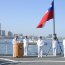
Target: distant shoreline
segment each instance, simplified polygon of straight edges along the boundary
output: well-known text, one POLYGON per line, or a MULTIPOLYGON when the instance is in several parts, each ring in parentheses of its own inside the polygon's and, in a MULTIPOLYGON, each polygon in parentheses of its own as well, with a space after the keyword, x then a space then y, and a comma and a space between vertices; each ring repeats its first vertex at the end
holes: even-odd
POLYGON ((13 37, 9 36, 0 36, 0 39, 13 39, 15 37, 11 36, 13 37))

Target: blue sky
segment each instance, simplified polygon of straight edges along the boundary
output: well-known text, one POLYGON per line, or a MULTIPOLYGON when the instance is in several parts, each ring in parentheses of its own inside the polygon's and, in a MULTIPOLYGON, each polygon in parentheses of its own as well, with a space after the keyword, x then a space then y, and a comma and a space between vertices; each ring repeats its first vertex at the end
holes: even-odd
MULTIPOLYGON (((40 29, 37 29, 36 27, 44 14, 49 7, 52 1, 53 0, 0 0, 0 22, 2 26, 2 30, 3 29, 7 31, 9 31, 9 30, 13 32, 14 33, 21 33, 25 35, 36 35, 41 36, 39 35, 45 36, 49 34, 52 34, 53 32, 53 22, 52 21, 54 20, 50 20, 44 25, 46 26, 40 29)), ((65 4, 65 0, 54 0, 55 2, 55 18, 56 30, 56 34, 59 36, 65 36, 65 28, 64 30, 65 24, 65 6, 64 8, 65 4)))

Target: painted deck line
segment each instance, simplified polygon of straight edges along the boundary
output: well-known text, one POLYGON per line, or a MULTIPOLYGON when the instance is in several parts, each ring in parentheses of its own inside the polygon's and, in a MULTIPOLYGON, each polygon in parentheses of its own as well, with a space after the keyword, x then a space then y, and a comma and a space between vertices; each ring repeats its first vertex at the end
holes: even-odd
POLYGON ((30 63, 35 62, 47 62, 45 63, 50 62, 55 62, 53 63, 60 62, 65 62, 65 61, 56 61, 52 60, 54 61, 50 60, 42 60, 44 61, 40 60, 42 61, 17 61, 21 63, 27 62, 25 63, 30 62, 30 63))
POLYGON ((5 58, 0 58, 0 60, 3 60, 12 62, 16 62, 17 61, 5 58))
POLYGON ((65 62, 65 61, 60 60, 62 61, 56 60, 58 61, 54 60, 38 60, 26 61, 17 61, 5 58, 0 58, 0 60, 5 60, 7 64, 8 63, 12 63, 11 62, 18 63, 22 63, 27 62, 25 63, 30 62, 30 63, 33 62, 65 62), (8 62, 9 60, 10 62, 8 62))
POLYGON ((4 58, 0 58, 0 60, 3 60, 7 62, 0 63, 0 65, 8 64, 19 63, 20 63, 20 62, 13 60, 4 58))

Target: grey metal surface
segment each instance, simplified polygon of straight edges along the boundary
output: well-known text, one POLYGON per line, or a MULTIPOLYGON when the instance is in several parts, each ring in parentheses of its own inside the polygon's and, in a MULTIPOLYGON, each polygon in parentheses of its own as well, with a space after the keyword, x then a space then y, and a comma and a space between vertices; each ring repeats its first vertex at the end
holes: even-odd
POLYGON ((46 56, 48 57, 44 56, 42 57, 44 58, 39 58, 36 56, 31 56, 20 58, 14 58, 11 56, 0 56, 0 65, 34 65, 32 64, 39 65, 65 65, 65 58, 62 56, 55 56, 57 57, 50 56, 46 56))

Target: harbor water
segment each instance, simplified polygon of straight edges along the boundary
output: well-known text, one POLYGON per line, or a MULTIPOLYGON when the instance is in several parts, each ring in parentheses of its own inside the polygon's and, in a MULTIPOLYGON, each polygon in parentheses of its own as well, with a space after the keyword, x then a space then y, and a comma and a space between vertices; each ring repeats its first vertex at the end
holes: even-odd
MULTIPOLYGON (((0 39, 0 54, 3 55, 7 54, 12 55, 13 53, 13 48, 12 39, 0 39)), ((51 47, 52 40, 48 39, 49 40, 44 40, 45 44, 46 43, 43 47, 43 55, 50 54, 52 55, 52 45, 51 47)), ((29 45, 28 48, 28 55, 37 55, 38 54, 37 51, 37 45, 29 45)), ((60 42, 57 46, 57 54, 60 54, 62 48, 62 55, 63 53, 63 47, 62 40, 60 40, 61 44, 60 42), (61 45, 61 50, 60 48, 61 45)))

